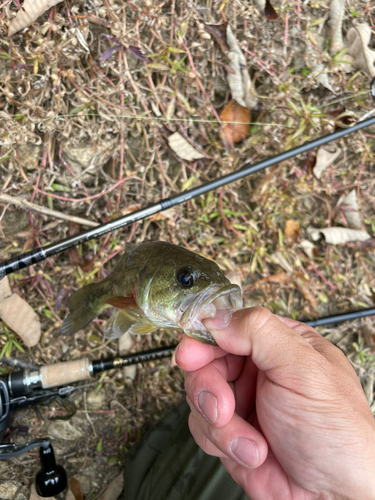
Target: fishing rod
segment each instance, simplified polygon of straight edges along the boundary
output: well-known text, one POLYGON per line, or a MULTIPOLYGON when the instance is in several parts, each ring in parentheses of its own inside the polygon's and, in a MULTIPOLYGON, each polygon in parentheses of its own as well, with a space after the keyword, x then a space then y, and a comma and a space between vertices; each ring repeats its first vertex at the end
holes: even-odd
MULTIPOLYGON (((214 190, 239 180, 249 175, 289 159, 330 142, 375 124, 375 116, 357 123, 349 127, 321 137, 312 141, 308 141, 299 146, 251 165, 246 163, 241 169, 171 197, 163 199, 154 204, 93 228, 87 231, 43 247, 37 248, 13 258, 0 263, 0 280, 9 274, 35 264, 72 247, 83 243, 146 218, 214 190)), ((371 83, 371 92, 374 87, 371 83)))
POLYGON ((42 497, 52 497, 64 491, 67 485, 67 476, 63 467, 56 464, 53 447, 49 438, 38 438, 22 444, 7 443, 1 444, 2 438, 7 436, 7 431, 10 427, 14 411, 26 407, 42 403, 47 403, 56 398, 66 398, 76 389, 68 384, 89 379, 94 375, 110 369, 127 366, 146 361, 161 359, 172 355, 176 345, 156 349, 114 358, 92 361, 86 358, 39 367, 35 369, 25 369, 13 372, 0 378, 0 460, 15 458, 39 447, 41 470, 37 473, 35 481, 36 492, 42 497))
MULTIPOLYGON (((173 345, 122 356, 93 361, 86 358, 39 367, 22 369, 8 374, 0 378, 0 460, 15 458, 39 447, 41 469, 37 474, 35 480, 36 492, 42 497, 49 497, 57 495, 67 487, 67 476, 64 468, 56 463, 53 447, 49 438, 38 438, 22 444, 8 443, 3 445, 1 442, 10 426, 14 411, 40 403, 47 403, 56 398, 66 398, 76 389, 68 384, 90 379, 94 375, 109 370, 140 363, 170 357, 178 344, 173 345)), ((375 307, 365 310, 325 317, 315 320, 303 322, 313 327, 346 321, 375 314, 375 307)))

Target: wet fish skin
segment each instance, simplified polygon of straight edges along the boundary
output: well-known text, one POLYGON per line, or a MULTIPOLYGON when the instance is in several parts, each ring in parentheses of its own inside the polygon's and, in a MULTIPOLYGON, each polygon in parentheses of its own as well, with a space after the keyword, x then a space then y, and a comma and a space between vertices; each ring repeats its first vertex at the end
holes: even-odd
POLYGON ((148 333, 158 328, 182 328, 189 335, 205 343, 216 344, 201 322, 201 315, 212 314, 216 311, 215 305, 220 303, 219 308, 227 308, 234 311, 242 307, 241 289, 236 285, 231 285, 216 263, 182 247, 164 241, 148 241, 135 246, 127 246, 125 252, 113 272, 101 282, 88 285, 75 292, 69 300, 70 313, 62 325, 61 332, 65 335, 72 334, 85 327, 105 309, 111 305, 117 308, 107 323, 104 331, 106 338, 117 338, 128 330, 133 334, 148 333), (210 304, 210 297, 218 297, 222 294, 221 298, 210 304))

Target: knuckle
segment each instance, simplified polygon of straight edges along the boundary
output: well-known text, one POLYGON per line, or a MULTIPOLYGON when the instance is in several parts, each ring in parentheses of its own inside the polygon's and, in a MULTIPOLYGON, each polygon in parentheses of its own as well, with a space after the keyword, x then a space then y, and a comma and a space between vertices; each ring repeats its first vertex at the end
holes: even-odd
POLYGON ((246 320, 246 327, 252 330, 258 330, 264 327, 269 322, 273 320, 274 316, 269 310, 260 306, 250 309, 250 314, 246 315, 245 322, 246 320))

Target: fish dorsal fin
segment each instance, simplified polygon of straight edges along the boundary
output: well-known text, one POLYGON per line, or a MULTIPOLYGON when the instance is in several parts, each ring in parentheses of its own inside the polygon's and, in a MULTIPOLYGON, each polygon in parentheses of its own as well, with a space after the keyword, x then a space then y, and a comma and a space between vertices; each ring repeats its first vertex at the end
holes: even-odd
POLYGON ((133 324, 129 330, 131 334, 136 335, 136 334, 140 334, 141 335, 150 333, 156 329, 156 328, 153 324, 144 322, 138 322, 133 324))
POLYGON ((130 297, 114 297, 107 299, 103 302, 109 305, 118 309, 127 310, 137 312, 141 312, 134 299, 130 297))
POLYGON ((118 310, 111 315, 104 328, 104 334, 105 338, 112 339, 117 339, 132 327, 135 323, 139 322, 139 317, 136 316, 123 310, 118 310))

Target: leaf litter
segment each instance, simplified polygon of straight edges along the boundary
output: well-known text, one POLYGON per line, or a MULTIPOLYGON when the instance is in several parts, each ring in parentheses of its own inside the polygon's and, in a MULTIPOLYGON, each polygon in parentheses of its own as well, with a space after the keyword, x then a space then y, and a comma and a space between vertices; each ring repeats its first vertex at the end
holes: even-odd
MULTIPOLYGON (((18 8, 10 2, 0 20, 3 35, 0 47, 0 182, 2 193, 50 209, 49 214, 29 213, 4 201, 0 203, 0 260, 10 258, 32 248, 65 239, 70 224, 54 219, 54 211, 101 223, 235 170, 357 121, 374 107, 369 92, 373 39, 358 34, 357 20, 373 25, 366 5, 356 0, 341 11, 342 49, 330 55, 331 21, 326 23, 329 5, 306 2, 275 5, 280 18, 268 21, 265 0, 260 7, 244 0, 208 5, 156 2, 61 2, 10 38, 6 34, 18 8), (219 114, 238 94, 251 115, 247 136, 227 148, 221 139, 222 125, 219 114), (170 146, 168 138, 177 132, 193 150, 193 159, 184 160, 170 146), (207 25, 224 26, 219 33, 209 32, 207 25), (347 109, 336 114, 339 104, 347 109), (351 63, 358 58, 358 68, 351 63)), ((266 306, 276 313, 302 320, 370 306, 375 288, 374 238, 328 246, 324 237, 312 242, 307 227, 349 226, 349 202, 343 200, 354 188, 361 187, 360 211, 362 226, 371 237, 375 228, 373 168, 375 147, 372 128, 336 141, 341 154, 325 164, 326 172, 318 183, 311 169, 316 151, 305 154, 189 202, 165 217, 164 213, 78 247, 72 258, 68 251, 10 276, 11 290, 24 298, 40 318, 42 336, 37 346, 22 354, 10 341, 14 333, 0 324, 0 349, 11 347, 11 356, 36 365, 89 356, 92 360, 117 355, 119 344, 102 341, 106 311, 90 327, 68 339, 59 335, 59 327, 67 312, 67 298, 77 288, 106 276, 114 267, 126 242, 138 243, 146 239, 166 239, 213 258, 225 270, 241 276, 246 304, 266 306), (285 235, 286 221, 298 221, 300 234, 285 235), (271 257, 279 251, 289 266, 287 271, 271 257)), ((125 455, 153 424, 184 397, 183 375, 168 359, 138 366, 134 381, 126 378, 121 370, 112 370, 92 381, 103 399, 100 411, 88 411, 97 437, 86 418, 83 388, 76 391, 74 426, 83 430, 84 438, 68 444, 54 438, 54 447, 62 464, 75 471, 84 496, 99 495, 119 472, 125 455)), ((364 384, 370 369, 351 344, 358 339, 358 326, 374 322, 368 319, 334 328, 335 340, 352 361, 364 384)), ((58 404, 40 409, 45 421, 19 411, 17 422, 30 428, 26 440, 48 433, 49 415, 59 413, 58 404)), ((167 345, 180 339, 178 331, 160 331, 141 339, 135 337, 129 349, 133 352, 167 345)), ((16 478, 29 486, 38 467, 34 456, 21 466, 16 461, 7 467, 5 480, 16 478)), ((319 332, 330 335, 334 330, 322 327, 319 332)))

